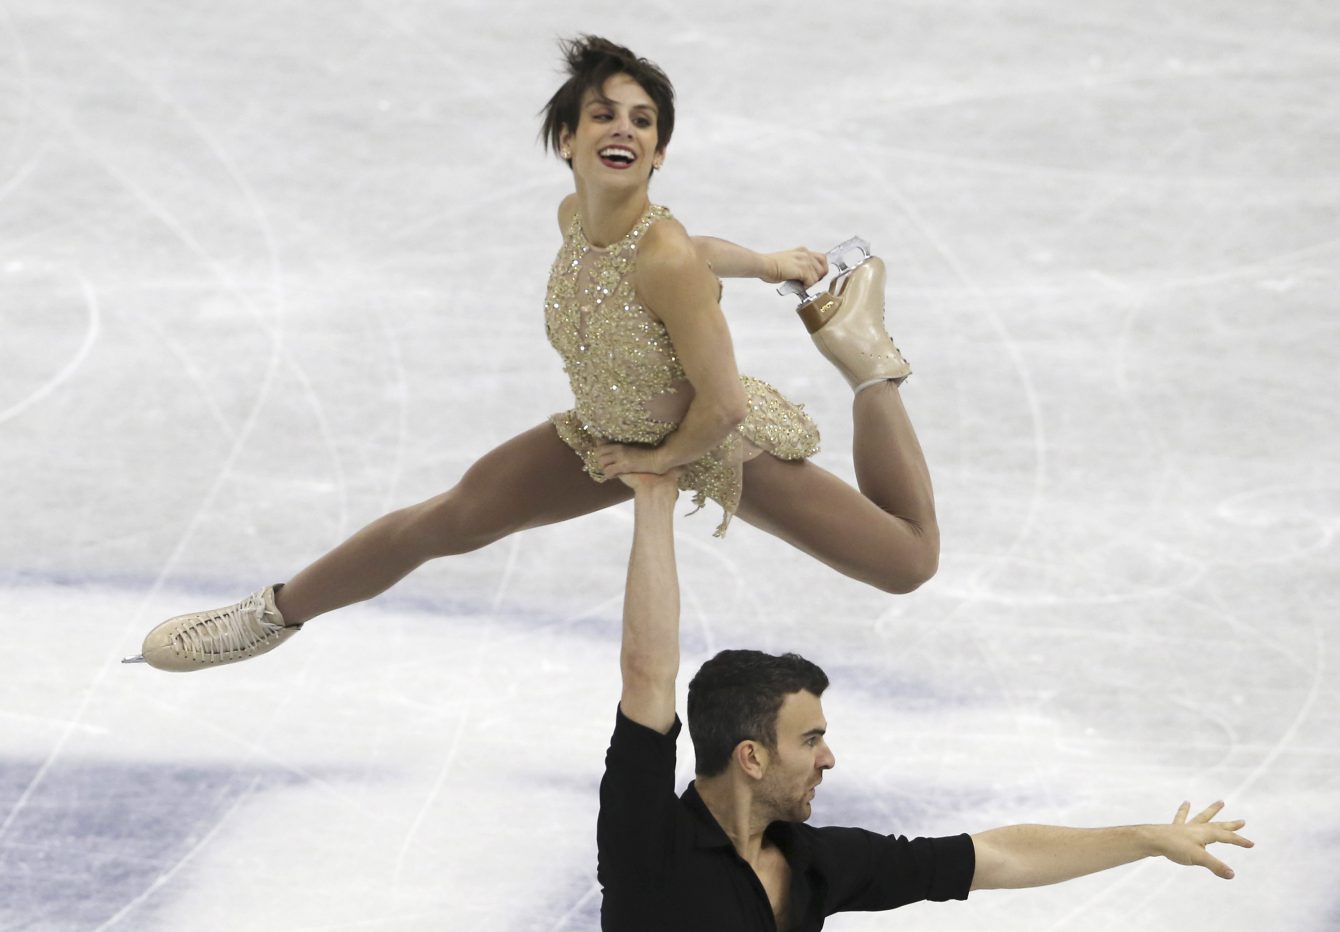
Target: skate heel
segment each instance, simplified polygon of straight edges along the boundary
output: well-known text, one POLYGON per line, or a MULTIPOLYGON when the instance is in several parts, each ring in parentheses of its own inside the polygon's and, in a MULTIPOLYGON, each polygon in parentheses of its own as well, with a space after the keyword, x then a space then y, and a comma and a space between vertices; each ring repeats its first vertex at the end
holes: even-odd
POLYGON ((836 273, 828 288, 817 296, 810 296, 800 282, 795 280, 784 282, 776 289, 780 295, 795 295, 801 301, 796 309, 810 334, 816 333, 836 314, 840 307, 837 297, 845 289, 847 275, 873 257, 870 250, 870 242, 859 236, 854 236, 828 250, 826 254, 831 269, 836 273), (856 252, 856 260, 849 265, 847 260, 856 252))
POLYGON ((816 333, 837 313, 841 305, 836 296, 830 291, 826 290, 818 295, 805 301, 795 309, 811 336, 816 333))
POLYGON ((830 263, 837 273, 826 290, 811 298, 797 281, 785 283, 778 293, 797 295, 802 301, 796 310, 817 348, 841 373, 855 392, 884 381, 902 382, 911 372, 910 366, 888 334, 884 320, 884 263, 870 253, 868 241, 854 237, 828 251, 830 263), (854 263, 848 264, 847 259, 857 253, 854 263))

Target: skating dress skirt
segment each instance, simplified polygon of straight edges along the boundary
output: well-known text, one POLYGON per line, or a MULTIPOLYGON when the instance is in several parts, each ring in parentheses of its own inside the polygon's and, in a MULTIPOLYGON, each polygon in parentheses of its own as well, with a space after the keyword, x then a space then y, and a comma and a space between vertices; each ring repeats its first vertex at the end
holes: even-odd
MULTIPOLYGON (((560 437, 583 459, 586 471, 597 481, 607 481, 595 456, 595 447, 605 441, 656 446, 678 427, 677 422, 654 418, 651 411, 688 382, 664 324, 639 303, 634 284, 638 247, 653 223, 672 216, 666 207, 652 205, 625 237, 601 249, 589 243, 576 216, 569 227, 549 277, 545 313, 547 337, 561 357, 574 394, 575 408, 551 416, 560 437)), ((694 493, 693 503, 701 508, 709 497, 725 510, 715 536, 722 536, 741 499, 743 463, 764 451, 787 461, 806 458, 819 450, 819 431, 800 405, 789 402, 771 385, 747 376, 740 376, 749 403, 746 419, 715 448, 686 467, 679 480, 680 488, 694 493)))

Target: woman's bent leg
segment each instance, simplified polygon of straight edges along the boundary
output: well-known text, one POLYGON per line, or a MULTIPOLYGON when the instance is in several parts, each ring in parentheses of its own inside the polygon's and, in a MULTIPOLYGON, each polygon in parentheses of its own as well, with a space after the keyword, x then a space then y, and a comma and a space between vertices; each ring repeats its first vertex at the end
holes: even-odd
POLYGON ((910 592, 931 577, 938 567, 939 537, 930 474, 897 385, 889 380, 858 391, 853 403, 854 430, 853 453, 859 491, 810 461, 784 461, 765 454, 746 464, 740 518, 777 536, 849 576, 890 592, 910 592))
POLYGON ((375 597, 431 558, 473 551, 519 530, 560 522, 608 507, 630 497, 631 491, 620 482, 597 483, 585 473, 581 459, 560 439, 548 421, 502 444, 472 465, 454 488, 434 498, 380 517, 297 574, 276 593, 276 604, 287 625, 297 625, 336 608, 375 597))

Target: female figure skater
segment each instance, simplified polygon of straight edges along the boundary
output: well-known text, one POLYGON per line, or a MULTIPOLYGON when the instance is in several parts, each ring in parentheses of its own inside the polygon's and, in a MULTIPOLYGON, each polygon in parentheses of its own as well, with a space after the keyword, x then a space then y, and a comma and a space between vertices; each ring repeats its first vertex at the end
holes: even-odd
POLYGON ((828 272, 825 256, 802 248, 763 256, 718 239, 692 239, 668 210, 649 203, 649 176, 663 164, 674 121, 673 88, 659 67, 604 39, 589 36, 563 44, 570 77, 546 105, 543 133, 571 170, 576 188, 557 209, 564 241, 551 271, 544 316, 549 339, 561 356, 575 396, 576 406, 506 442, 470 467, 454 488, 428 501, 382 516, 293 577, 228 607, 174 617, 149 632, 138 660, 163 670, 188 671, 235 662, 272 650, 315 616, 373 597, 431 558, 473 551, 520 530, 572 519, 627 500, 631 490, 615 476, 682 469, 680 486, 725 508, 720 535, 734 513, 848 575, 890 592, 910 592, 936 572, 939 544, 930 476, 898 388, 910 370, 883 325, 883 264, 869 257, 799 309, 816 343, 854 387, 854 459, 859 491, 806 459, 818 448, 818 431, 806 414, 763 382, 739 375, 721 307, 718 275, 815 284, 828 272))

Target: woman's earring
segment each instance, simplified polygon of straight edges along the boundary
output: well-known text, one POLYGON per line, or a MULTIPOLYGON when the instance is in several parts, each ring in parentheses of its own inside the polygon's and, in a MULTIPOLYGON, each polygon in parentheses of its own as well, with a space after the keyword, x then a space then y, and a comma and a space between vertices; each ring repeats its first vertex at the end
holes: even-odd
POLYGON ((571 159, 571 151, 566 148, 560 151, 560 157, 565 161, 571 159))

